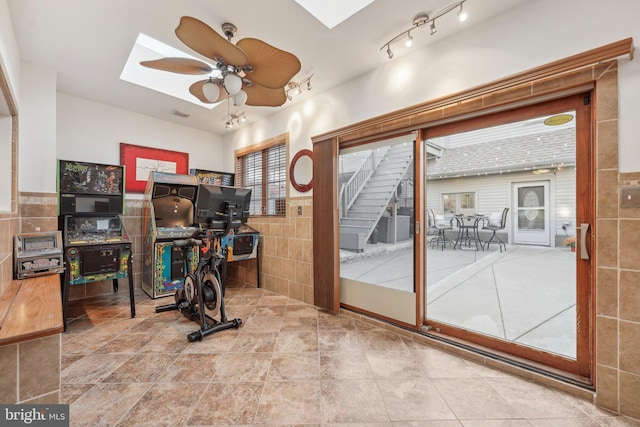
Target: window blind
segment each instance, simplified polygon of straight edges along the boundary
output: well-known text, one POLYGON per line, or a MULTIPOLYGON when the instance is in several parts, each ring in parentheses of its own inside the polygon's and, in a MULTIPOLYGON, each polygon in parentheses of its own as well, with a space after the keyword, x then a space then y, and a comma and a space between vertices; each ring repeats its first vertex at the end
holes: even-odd
POLYGON ((250 215, 257 215, 286 216, 286 145, 284 143, 252 152, 236 158, 236 186, 252 189, 250 209, 250 215))

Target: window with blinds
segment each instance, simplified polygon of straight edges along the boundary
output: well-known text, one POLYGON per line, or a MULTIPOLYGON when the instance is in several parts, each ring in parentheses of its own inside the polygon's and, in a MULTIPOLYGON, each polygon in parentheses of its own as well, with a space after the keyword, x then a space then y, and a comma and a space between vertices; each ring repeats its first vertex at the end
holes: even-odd
POLYGON ((252 189, 250 209, 250 215, 257 215, 286 216, 286 143, 281 143, 236 157, 236 186, 252 189))

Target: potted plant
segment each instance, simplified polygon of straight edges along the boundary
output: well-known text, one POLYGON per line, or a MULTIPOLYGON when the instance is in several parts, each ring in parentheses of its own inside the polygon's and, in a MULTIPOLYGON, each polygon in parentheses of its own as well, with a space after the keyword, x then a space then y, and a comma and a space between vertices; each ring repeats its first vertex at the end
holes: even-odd
POLYGON ((576 241, 576 237, 575 236, 571 236, 564 239, 563 245, 566 246, 570 247, 571 251, 574 252, 575 252, 576 241))

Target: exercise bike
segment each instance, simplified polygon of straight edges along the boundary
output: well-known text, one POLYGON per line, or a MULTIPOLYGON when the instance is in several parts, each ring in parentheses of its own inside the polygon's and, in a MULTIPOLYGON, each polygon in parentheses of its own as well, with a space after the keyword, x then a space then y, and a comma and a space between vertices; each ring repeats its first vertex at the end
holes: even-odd
MULTIPOLYGON (((191 237, 187 239, 173 241, 174 246, 182 248, 184 255, 185 265, 188 261, 188 255, 193 247, 199 247, 199 261, 196 270, 186 274, 183 287, 174 294, 175 303, 156 307, 156 313, 174 310, 178 310, 190 320, 200 322, 200 329, 186 335, 189 342, 200 341, 205 337, 216 332, 232 328, 239 328, 243 321, 239 318, 228 320, 226 316, 220 271, 226 249, 220 249, 219 244, 215 252, 205 244, 204 240, 219 242, 219 236, 211 236, 211 230, 204 230, 196 233, 200 238, 191 237), (220 321, 214 318, 219 315, 220 321)), ((188 271, 186 264, 184 271, 188 271)))

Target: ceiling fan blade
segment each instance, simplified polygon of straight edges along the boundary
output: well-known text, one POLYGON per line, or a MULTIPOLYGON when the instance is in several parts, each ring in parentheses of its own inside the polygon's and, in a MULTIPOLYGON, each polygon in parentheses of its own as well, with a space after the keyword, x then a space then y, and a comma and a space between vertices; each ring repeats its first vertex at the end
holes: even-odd
POLYGON ((236 45, 240 48, 248 55, 253 70, 247 74, 247 78, 256 83, 267 88, 283 88, 301 68, 301 64, 298 58, 292 54, 274 47, 260 40, 252 38, 246 38, 239 41, 236 45))
POLYGON ((283 105, 286 101, 286 96, 284 88, 268 88, 253 82, 251 86, 243 86, 243 90, 247 93, 246 105, 255 106, 266 106, 277 107, 283 105))
POLYGON ((220 93, 217 100, 214 102, 209 101, 204 94, 203 89, 204 84, 208 83, 209 79, 193 83, 189 88, 189 92, 201 101, 201 102, 210 104, 219 102, 229 97, 228 93, 223 86, 217 81, 213 82, 220 88, 220 93))
POLYGON ((207 64, 198 60, 186 58, 173 57, 171 58, 164 58, 156 60, 144 61, 140 62, 140 65, 150 68, 165 71, 183 74, 209 74, 214 70, 207 64))
POLYGON ((193 17, 183 16, 175 32, 179 39, 190 48, 206 57, 216 61, 220 60, 226 64, 241 67, 247 65, 249 61, 246 53, 238 47, 219 34, 203 22, 193 17))

